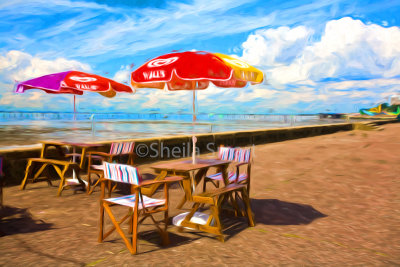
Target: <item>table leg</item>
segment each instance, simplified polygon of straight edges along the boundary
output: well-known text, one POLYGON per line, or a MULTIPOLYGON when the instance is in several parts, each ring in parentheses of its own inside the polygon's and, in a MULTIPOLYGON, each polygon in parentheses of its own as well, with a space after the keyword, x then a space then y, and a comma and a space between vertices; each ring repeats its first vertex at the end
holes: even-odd
POLYGON ((55 144, 48 144, 44 143, 43 142, 42 147, 40 158, 46 158, 48 149, 53 146, 57 151, 60 157, 64 156, 64 153, 63 153, 61 145, 55 144))
MULTIPOLYGON (((185 179, 181 182, 185 193, 185 195, 178 204, 177 209, 181 209, 186 202, 188 201, 192 201, 192 195, 194 194, 196 186, 199 184, 204 177, 208 170, 208 168, 206 168, 198 171, 195 175, 191 175, 190 173, 184 173, 185 179)), ((174 175, 176 175, 175 172, 174 175)))
POLYGON ((190 201, 192 199, 192 195, 191 180, 190 174, 186 173, 184 176, 184 178, 181 182, 185 195, 183 196, 181 200, 177 206, 177 209, 181 209, 186 202, 186 201, 190 201))
MULTIPOLYGON (((209 168, 205 168, 200 170, 199 170, 196 174, 194 178, 194 188, 203 180, 209 168)), ((193 191, 194 193, 194 190, 193 191)))
POLYGON ((43 143, 42 146, 41 154, 40 158, 45 158, 47 149, 48 148, 48 144, 43 143))
POLYGON ((225 186, 229 185, 228 173, 227 171, 228 165, 223 165, 218 168, 220 173, 222 174, 223 180, 225 186))
POLYGON ((81 169, 83 169, 84 163, 86 156, 87 148, 85 147, 82 148, 81 156, 81 160, 80 165, 79 165, 81 169))
POLYGON ((26 166, 25 176, 21 184, 21 185, 20 189, 23 190, 25 189, 26 185, 28 179, 31 175, 33 167, 32 164, 32 160, 30 159, 28 159, 27 168, 26 166))
MULTIPOLYGON (((75 155, 76 151, 76 147, 74 145, 73 148, 73 153, 72 151, 73 155, 72 158, 72 162, 74 162, 74 164, 76 160, 75 155)), ((74 169, 73 171, 73 178, 75 181, 76 178, 76 174, 74 169)))

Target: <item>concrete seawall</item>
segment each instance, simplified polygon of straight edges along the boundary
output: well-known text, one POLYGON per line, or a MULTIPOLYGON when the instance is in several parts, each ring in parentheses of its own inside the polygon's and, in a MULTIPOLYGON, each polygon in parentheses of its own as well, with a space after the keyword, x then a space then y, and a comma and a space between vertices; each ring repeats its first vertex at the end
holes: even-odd
MULTIPOLYGON (((283 128, 242 131, 202 134, 197 134, 197 151, 200 153, 209 153, 217 150, 220 145, 231 146, 247 146, 263 144, 301 138, 334 133, 340 131, 349 131, 355 129, 363 129, 359 126, 364 122, 356 123, 344 123, 321 125, 302 126, 283 128)), ((136 151, 139 156, 135 159, 135 163, 140 164, 173 158, 187 157, 191 155, 191 135, 182 135, 178 136, 141 139, 132 139, 136 144, 136 151)), ((0 150, 0 156, 4 158, 3 169, 5 175, 4 182, 7 185, 12 185, 19 184, 23 179, 28 158, 40 156, 41 146, 24 149, 0 150)), ((108 152, 111 142, 97 142, 105 145, 97 150, 108 152)), ((398 120, 386 120, 384 121, 377 121, 376 124, 383 124, 387 123, 398 122, 398 120)))

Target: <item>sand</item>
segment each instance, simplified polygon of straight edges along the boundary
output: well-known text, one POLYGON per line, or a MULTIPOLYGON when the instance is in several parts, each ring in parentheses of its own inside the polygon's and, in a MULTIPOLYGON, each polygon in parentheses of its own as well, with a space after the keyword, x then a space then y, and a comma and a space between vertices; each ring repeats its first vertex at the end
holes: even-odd
MULTIPOLYGON (((62 197, 56 197, 56 187, 48 187, 46 182, 29 185, 25 191, 20 191, 18 187, 9 187, 4 190, 4 202, 6 206, 3 210, 0 225, 0 266, 99 266, 150 265, 161 266, 176 265, 211 266, 230 265, 243 266, 260 265, 389 266, 400 266, 400 123, 384 125, 382 131, 354 131, 256 146, 252 171, 251 203, 255 214, 256 227, 248 228, 245 220, 225 215, 225 219, 237 225, 226 232, 226 240, 223 244, 210 235, 193 232, 179 233, 175 227, 169 227, 171 243, 168 247, 160 247, 158 235, 149 224, 139 227, 141 234, 137 255, 130 255, 119 236, 115 233, 105 243, 97 243, 99 191, 89 196, 82 193, 73 194, 71 190, 65 191, 62 197)), ((181 188, 175 187, 171 189, 171 217, 181 212, 175 208, 182 194, 181 188)), ((142 172, 150 170, 148 164, 141 167, 142 172)))

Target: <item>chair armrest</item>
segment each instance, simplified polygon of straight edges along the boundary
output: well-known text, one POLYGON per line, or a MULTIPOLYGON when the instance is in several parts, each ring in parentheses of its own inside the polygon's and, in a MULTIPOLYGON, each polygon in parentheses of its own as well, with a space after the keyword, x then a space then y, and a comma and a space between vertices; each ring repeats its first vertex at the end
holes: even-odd
POLYGON ((89 165, 93 164, 92 163, 92 160, 102 161, 106 161, 111 162, 113 159, 113 155, 104 152, 94 151, 89 151, 87 155, 87 157, 89 161, 89 165))
POLYGON ((251 163, 249 162, 241 162, 236 164, 235 163, 236 171, 236 182, 238 181, 240 172, 239 173, 240 166, 247 165, 248 167, 248 171, 251 165, 251 163))
POLYGON ((251 163, 249 162, 239 162, 241 163, 236 163, 235 164, 234 163, 235 167, 239 167, 243 165, 247 165, 251 163))
POLYGON ((153 180, 145 181, 139 184, 138 187, 146 186, 155 184, 170 183, 183 180, 185 178, 178 176, 175 176, 171 177, 166 177, 165 179, 161 180, 153 180))
POLYGON ((110 154, 105 152, 95 151, 89 151, 88 153, 87 151, 87 156, 95 155, 99 156, 108 157, 113 156, 110 154))
POLYGON ((78 157, 76 158, 83 156, 79 153, 67 153, 66 152, 65 157, 69 157, 67 158, 72 157, 78 157))

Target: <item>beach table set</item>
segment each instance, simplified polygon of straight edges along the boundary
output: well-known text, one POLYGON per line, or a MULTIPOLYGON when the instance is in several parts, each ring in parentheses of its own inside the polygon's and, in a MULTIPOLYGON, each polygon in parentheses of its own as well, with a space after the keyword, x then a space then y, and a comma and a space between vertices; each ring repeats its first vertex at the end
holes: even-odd
MULTIPOLYGON (((24 190, 27 184, 45 180, 51 185, 51 180, 48 176, 40 177, 47 167, 52 166, 61 180, 57 193, 59 197, 64 188, 73 184, 67 182, 66 172, 72 169, 77 185, 92 194, 93 187, 90 192, 90 175, 86 181, 81 178, 80 173, 85 166, 87 157, 89 161, 88 172, 90 174, 92 157, 103 156, 101 167, 96 170, 102 172, 96 184, 101 184, 101 206, 99 242, 102 242, 115 230, 120 234, 132 255, 137 252, 137 230, 138 224, 147 218, 151 217, 162 237, 164 245, 168 243, 167 226, 169 222, 168 215, 168 185, 173 182, 179 183, 184 192, 183 198, 179 202, 176 208, 181 209, 187 203, 192 205, 189 211, 175 216, 171 221, 182 231, 186 229, 206 232, 215 235, 219 241, 224 242, 223 227, 221 220, 221 210, 226 209, 234 212, 235 216, 241 215, 246 216, 249 226, 254 226, 254 221, 250 203, 247 185, 232 179, 234 175, 227 169, 240 155, 241 149, 227 148, 221 147, 218 158, 197 158, 195 163, 190 160, 185 160, 157 163, 150 166, 158 174, 156 179, 143 181, 137 168, 133 166, 134 142, 112 143, 109 153, 91 150, 103 145, 97 144, 53 141, 42 142, 41 158, 29 158, 25 175, 20 187, 24 190), (110 197, 113 190, 111 184, 123 183, 131 185, 131 194, 120 197, 110 197), (128 214, 118 221, 110 208, 116 205, 128 206, 128 214), (209 190, 204 184, 211 177, 219 177, 222 186, 209 190), (123 221, 130 221, 129 232, 132 236, 132 243, 127 239, 120 226, 123 221), (116 155, 128 155, 128 164, 110 163, 116 155), (114 226, 104 233, 104 216, 107 212, 114 226), (164 187, 164 199, 153 199, 152 196, 162 184, 164 187), (164 218, 158 222, 152 215, 159 212, 164 212, 164 218), (56 153, 70 160, 55 159, 47 157, 56 153), (73 153, 64 153, 64 147, 73 148, 73 153), (218 173, 206 176, 210 169, 214 170, 218 173), (202 191, 196 190, 201 181, 203 184, 202 191), (108 198, 105 198, 105 191, 108 187, 108 198), (202 212, 207 210, 209 214, 202 212)), ((236 162, 236 166, 243 164, 236 162)))
MULTIPOLYGON (((95 166, 92 162, 96 155, 89 151, 101 145, 93 144, 62 142, 42 142, 41 158, 32 158, 28 160, 25 176, 20 188, 25 189, 27 183, 39 181, 44 170, 49 166, 53 167, 61 179, 57 195, 60 196, 63 189, 68 185, 65 175, 68 170, 72 170, 78 184, 90 194, 97 184, 101 184, 101 196, 100 229, 99 242, 101 242, 115 230, 119 233, 132 254, 137 253, 137 227, 145 218, 151 218, 162 236, 163 244, 168 244, 168 185, 173 182, 179 183, 185 194, 177 206, 180 210, 187 201, 192 204, 190 211, 176 216, 173 220, 180 230, 187 228, 214 234, 220 241, 224 242, 223 227, 221 220, 221 210, 227 206, 234 211, 235 216, 242 215, 247 217, 249 226, 255 226, 249 198, 250 178, 250 149, 244 149, 221 147, 217 159, 196 159, 196 139, 194 131, 192 137, 193 152, 191 160, 184 160, 155 164, 151 167, 160 174, 152 181, 142 181, 139 171, 133 164, 133 145, 125 144, 121 146, 131 148, 128 152, 130 159, 127 164, 114 163, 112 150, 106 155, 97 154, 97 156, 103 156, 102 164, 95 166), (130 186, 131 195, 111 198, 111 194, 119 182, 130 186), (116 205, 128 207, 128 213, 118 222, 110 208, 116 205), (86 161, 86 155, 89 155, 88 178, 87 182, 80 178, 79 172, 83 169, 86 161), (65 160, 47 158, 49 147, 54 147, 65 160), (133 235, 130 243, 120 226, 124 221, 129 221, 129 233, 133 235), (113 225, 111 229, 104 233, 104 216, 106 212, 109 216, 113 225), (164 184, 164 199, 153 199, 152 195, 164 184), (153 213, 164 213, 163 219, 159 222, 153 217, 153 213), (91 189, 91 173, 98 175, 98 179, 91 189), (65 146, 74 148, 72 154, 62 153, 65 146), (196 192, 196 187, 203 181, 203 192, 196 192), (231 164, 235 164, 236 171, 229 173, 228 168, 231 164), (240 166, 247 166, 247 173, 239 173, 240 166), (210 181, 216 188, 209 191, 206 185, 210 181), (217 173, 206 176, 209 169, 216 169, 217 173), (202 216, 202 210, 209 210, 210 216, 202 216), (109 198, 104 198, 107 187, 109 198)), ((75 112, 75 95, 81 95, 86 91, 99 93, 107 97, 114 97, 117 92, 133 93, 137 89, 142 88, 167 89, 171 91, 189 90, 193 92, 193 126, 196 120, 196 96, 195 91, 207 89, 210 84, 223 88, 244 88, 248 83, 259 84, 264 81, 263 72, 239 59, 223 54, 200 51, 189 51, 166 54, 152 59, 131 73, 131 84, 134 90, 127 86, 97 75, 74 71, 51 74, 19 83, 16 88, 17 94, 32 89, 39 89, 52 94, 74 94, 74 114, 75 112)), ((44 179, 51 185, 49 177, 44 179)))

